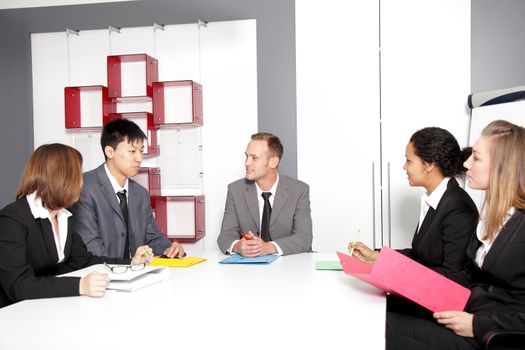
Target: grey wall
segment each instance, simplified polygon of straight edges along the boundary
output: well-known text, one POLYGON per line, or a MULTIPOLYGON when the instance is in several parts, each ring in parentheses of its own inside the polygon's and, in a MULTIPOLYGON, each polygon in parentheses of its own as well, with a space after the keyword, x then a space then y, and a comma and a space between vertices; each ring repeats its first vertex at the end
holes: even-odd
POLYGON ((0 192, 0 208, 12 200, 26 161, 33 149, 33 138, 30 33, 63 31, 67 28, 83 30, 106 28, 110 25, 120 27, 148 26, 154 23, 169 24, 192 23, 200 19, 206 21, 220 21, 246 19, 257 19, 258 111, 258 130, 273 132, 281 137, 285 147, 285 154, 279 172, 295 177, 297 172, 296 98, 295 77, 295 4, 292 0, 143 0, 132 2, 7 10, 0 10, 0 162, 2 169, 0 192))
POLYGON ((514 86, 525 85, 525 1, 521 0, 472 0, 471 9, 471 23, 472 27, 471 44, 471 71, 472 75, 471 86, 472 92, 477 92, 505 88, 514 86))

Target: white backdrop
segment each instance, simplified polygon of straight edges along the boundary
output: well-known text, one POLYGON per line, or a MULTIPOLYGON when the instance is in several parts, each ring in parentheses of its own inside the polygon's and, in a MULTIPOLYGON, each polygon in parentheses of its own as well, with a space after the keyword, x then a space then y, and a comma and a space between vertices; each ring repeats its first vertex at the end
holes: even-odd
MULTIPOLYGON (((215 241, 220 229, 228 184, 244 175, 244 150, 251 134, 257 132, 257 77, 256 54, 256 20, 209 22, 206 27, 197 24, 167 25, 163 31, 152 27, 122 28, 120 33, 110 32, 106 29, 83 31, 76 35, 64 32, 31 34, 33 79, 34 141, 35 147, 46 143, 59 142, 72 145, 79 140, 79 133, 67 131, 64 125, 64 86, 107 85, 106 56, 111 55, 144 53, 159 59, 159 81, 184 80, 193 80, 202 84, 204 125, 198 132, 203 147, 202 156, 203 181, 201 191, 206 197, 206 237, 194 245, 195 249, 218 250, 215 241)), ((86 132, 83 140, 94 151, 84 155, 87 170, 104 161, 99 144, 98 132, 86 132)), ((168 163, 169 159, 155 158, 146 159, 142 166, 156 166, 168 163)), ((162 130, 160 141, 162 158, 162 142, 169 143, 170 135, 177 130, 162 130)))
POLYGON ((403 167, 405 147, 410 137, 416 130, 429 126, 443 127, 453 133, 462 147, 467 145, 468 118, 466 100, 470 90, 470 0, 409 0, 383 1, 380 9, 377 1, 359 0, 350 1, 326 0, 321 7, 315 0, 296 1, 297 113, 298 143, 298 176, 311 186, 312 213, 314 225, 314 248, 322 251, 345 250, 348 242, 355 239, 357 230, 361 231, 360 239, 367 244, 379 247, 383 244, 398 248, 410 246, 419 216, 419 199, 423 189, 409 187, 403 167))

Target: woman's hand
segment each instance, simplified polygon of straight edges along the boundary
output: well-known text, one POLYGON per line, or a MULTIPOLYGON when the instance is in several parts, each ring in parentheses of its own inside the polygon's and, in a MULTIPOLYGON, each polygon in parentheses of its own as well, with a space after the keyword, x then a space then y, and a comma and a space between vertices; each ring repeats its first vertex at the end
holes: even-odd
POLYGON ((379 253, 371 249, 362 243, 360 242, 356 242, 354 243, 349 243, 348 248, 352 253, 352 256, 354 256, 364 261, 369 262, 374 262, 378 259, 379 253))
POLYGON ((473 314, 461 311, 447 311, 443 312, 437 312, 433 314, 438 323, 443 324, 445 327, 451 329, 455 333, 460 336, 467 337, 474 337, 473 328, 473 314))
POLYGON ((103 273, 96 272, 92 272, 85 276, 80 279, 79 290, 80 295, 85 295, 93 297, 100 297, 104 296, 105 292, 110 280, 107 274, 103 273))

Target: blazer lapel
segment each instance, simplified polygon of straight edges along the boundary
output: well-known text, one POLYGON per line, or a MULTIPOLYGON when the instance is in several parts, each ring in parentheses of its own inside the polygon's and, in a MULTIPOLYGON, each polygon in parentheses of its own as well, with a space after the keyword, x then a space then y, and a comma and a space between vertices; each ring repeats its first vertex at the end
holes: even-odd
POLYGON ((35 219, 39 222, 43 239, 49 256, 55 264, 58 260, 58 255, 53 233, 50 220, 46 219, 38 218, 40 219, 35 219))
POLYGON ((492 246, 486 256, 483 263, 482 268, 485 269, 490 269, 490 266, 494 265, 501 254, 500 254, 508 244, 511 244, 513 238, 522 222, 524 217, 524 213, 520 211, 516 211, 516 213, 509 219, 500 232, 494 241, 492 246))
POLYGON ((259 231, 261 231, 260 224, 260 219, 258 203, 257 193, 254 182, 246 182, 246 189, 244 193, 244 197, 248 208, 259 231))
POLYGON ((413 238, 412 245, 414 249, 419 243, 424 236, 429 230, 432 224, 434 219, 438 213, 442 204, 447 201, 447 197, 449 196, 451 188, 456 187, 460 187, 452 176, 449 180, 447 184, 447 188, 440 200, 438 205, 435 210, 430 206, 428 210, 422 223, 418 223, 419 230, 417 230, 413 238))
POLYGON ((121 219, 124 223, 124 220, 120 206, 117 200, 117 198, 113 188, 104 168, 104 165, 101 165, 97 170, 97 178, 99 185, 99 189, 102 193, 103 197, 105 198, 112 208, 121 219))
POLYGON ((284 176, 279 177, 279 182, 276 191, 272 209, 270 221, 270 227, 272 226, 282 209, 283 209, 289 195, 288 185, 284 176))
POLYGON ((416 247, 430 227, 433 221, 436 214, 436 211, 431 207, 429 207, 422 224, 421 224, 418 232, 414 235, 413 242, 412 241, 413 248, 416 247))
POLYGON ((68 219, 68 231, 66 241, 64 248, 64 256, 66 262, 69 258, 71 250, 73 234, 72 225, 72 221, 70 216, 68 219))

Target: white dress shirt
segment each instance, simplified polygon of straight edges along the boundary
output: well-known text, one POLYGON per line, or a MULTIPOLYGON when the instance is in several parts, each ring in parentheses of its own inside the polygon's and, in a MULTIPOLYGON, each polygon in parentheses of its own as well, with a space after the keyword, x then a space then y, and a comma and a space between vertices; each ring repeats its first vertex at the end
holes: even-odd
MULTIPOLYGON (((273 205, 277 187, 279 180, 279 174, 277 174, 277 178, 275 182, 269 191, 263 191, 258 185, 256 181, 255 183, 258 201, 259 214, 260 222, 259 221, 260 226, 258 227, 262 227, 262 219, 264 207, 264 200, 262 196, 262 192, 271 192, 272 195, 268 199, 273 210, 273 205)), ((277 251, 277 255, 283 255, 282 250, 276 242, 270 241, 269 243, 273 244, 277 251)), ((228 251, 229 253, 233 252, 233 246, 240 240, 235 240, 231 245, 228 251)))
POLYGON ((418 228, 418 233, 420 229, 429 208, 431 207, 435 210, 439 204, 440 201, 446 191, 448 183, 451 177, 445 177, 430 195, 425 192, 421 197, 420 212, 418 228))
POLYGON ((52 225, 51 216, 49 210, 44 207, 42 203, 41 198, 36 196, 36 191, 26 196, 32 215, 36 219, 40 218, 49 220, 52 228, 54 240, 58 255, 58 259, 57 263, 64 261, 65 257, 64 253, 64 249, 68 234, 68 219, 72 214, 68 210, 63 208, 58 210, 57 215, 58 229, 57 233, 53 224, 52 225))
POLYGON ((114 193, 117 198, 117 200, 120 204, 120 199, 118 198, 117 193, 123 191, 121 190, 126 190, 126 197, 129 203, 128 179, 126 177, 126 180, 124 186, 121 186, 111 173, 109 169, 106 164, 104 164, 104 168, 112 186, 114 193))
MULTIPOLYGON (((476 253, 475 261, 477 265, 481 268, 483 264, 486 255, 492 247, 493 243, 499 234, 501 232, 499 231, 495 234, 492 241, 483 238, 486 234, 485 226, 486 220, 486 214, 485 209, 480 217, 479 222, 477 226, 476 233, 478 239, 482 244, 478 249, 476 253)), ((508 212, 506 216, 502 225, 502 228, 506 223, 514 214, 516 210, 514 207, 511 207, 508 212)))

